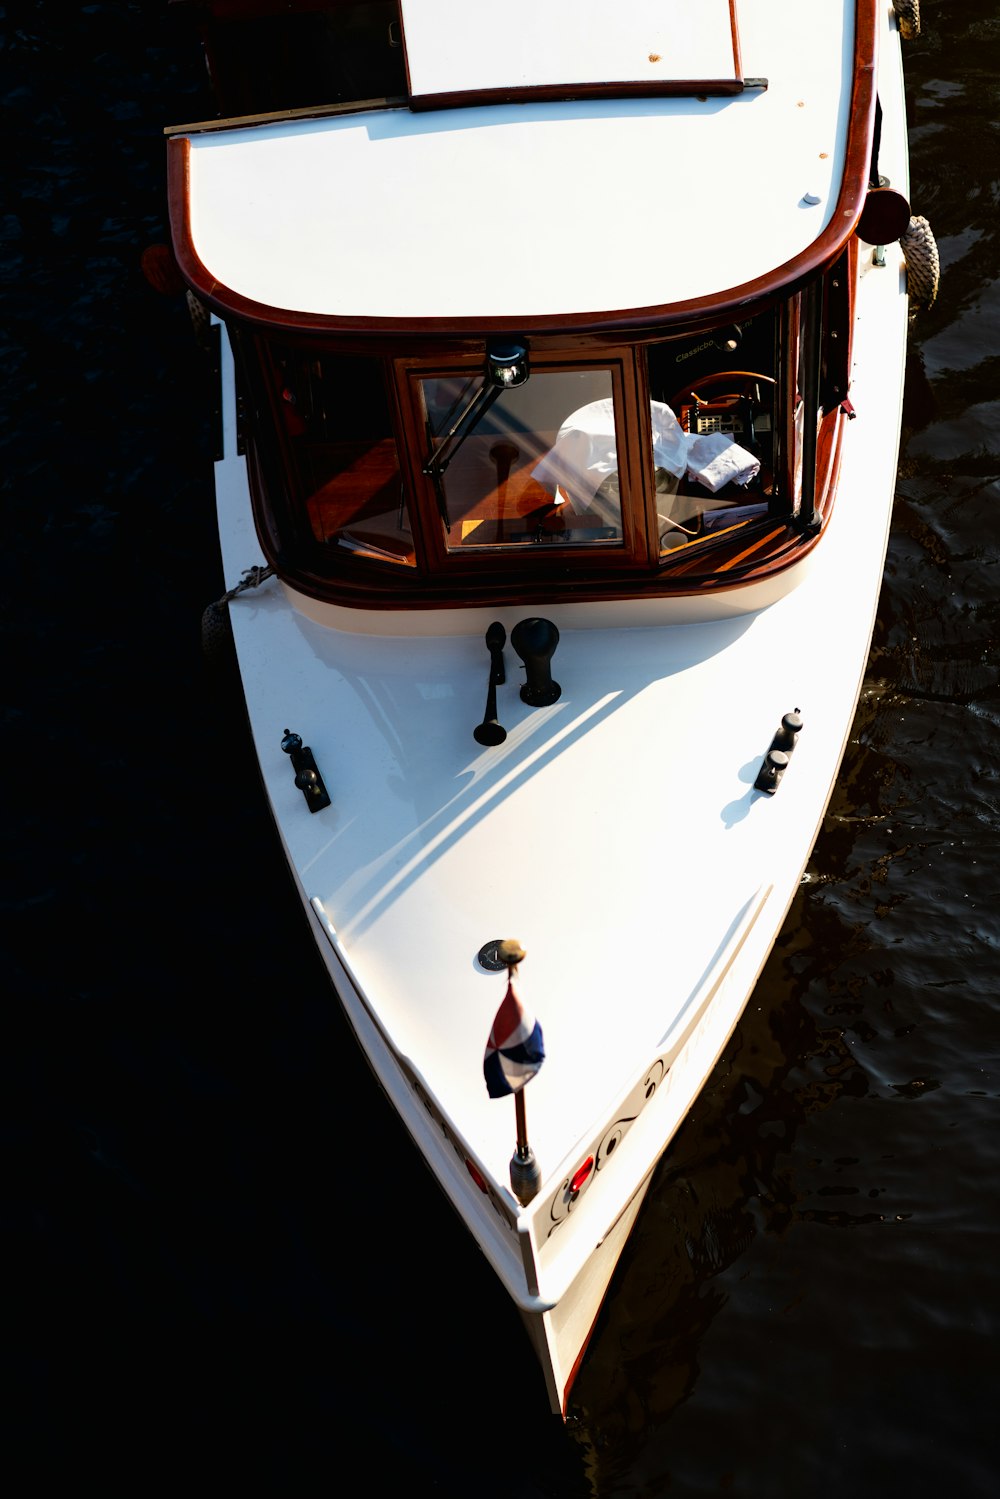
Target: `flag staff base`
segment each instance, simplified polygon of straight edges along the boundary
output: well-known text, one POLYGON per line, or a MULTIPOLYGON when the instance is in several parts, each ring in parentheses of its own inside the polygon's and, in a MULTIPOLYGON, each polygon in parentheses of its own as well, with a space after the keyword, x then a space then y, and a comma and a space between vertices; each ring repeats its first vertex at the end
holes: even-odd
POLYGON ((517 1132, 517 1146, 510 1163, 510 1178, 512 1190, 520 1203, 525 1206, 537 1195, 541 1184, 541 1171, 534 1154, 527 1140, 523 1091, 519 1091, 515 1096, 517 1132))

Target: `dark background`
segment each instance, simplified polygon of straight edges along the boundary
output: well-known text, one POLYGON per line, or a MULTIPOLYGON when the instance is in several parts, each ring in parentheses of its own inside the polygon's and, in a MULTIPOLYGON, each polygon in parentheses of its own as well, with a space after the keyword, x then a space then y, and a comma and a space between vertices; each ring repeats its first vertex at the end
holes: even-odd
POLYGON ((1000 24, 990 1, 924 4, 924 36, 907 48, 914 208, 934 226, 944 265, 940 303, 914 323, 895 518, 872 658, 844 770, 805 882, 751 1004, 695 1111, 661 1165, 575 1390, 568 1428, 549 1416, 540 1376, 513 1310, 437 1193, 367 1073, 312 950, 257 783, 236 701, 201 664, 200 613, 222 590, 213 518, 209 374, 182 297, 157 295, 141 273, 142 251, 166 240, 163 125, 211 114, 198 56, 158 4, 39 4, 0 5, 3 83, 2 333, 6 795, 4 1134, 6 1453, 28 1465, 32 1492, 57 1479, 101 1490, 222 1484, 271 1490, 503 1495, 991 1496, 997 1491, 998 1171, 998 659, 1000 243, 1000 24), (447 1294, 430 1303, 428 1274, 447 1294))

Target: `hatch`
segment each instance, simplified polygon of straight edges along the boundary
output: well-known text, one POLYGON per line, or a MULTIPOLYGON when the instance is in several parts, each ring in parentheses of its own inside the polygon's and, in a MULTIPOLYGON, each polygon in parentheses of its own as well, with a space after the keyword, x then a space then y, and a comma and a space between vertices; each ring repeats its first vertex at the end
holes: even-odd
POLYGON ((423 107, 543 94, 548 97, 578 97, 586 93, 733 93, 743 88, 735 6, 730 0, 698 0, 697 19, 693 22, 689 0, 623 0, 611 7, 603 0, 511 0, 490 9, 488 20, 481 7, 462 0, 399 0, 412 106, 423 107))

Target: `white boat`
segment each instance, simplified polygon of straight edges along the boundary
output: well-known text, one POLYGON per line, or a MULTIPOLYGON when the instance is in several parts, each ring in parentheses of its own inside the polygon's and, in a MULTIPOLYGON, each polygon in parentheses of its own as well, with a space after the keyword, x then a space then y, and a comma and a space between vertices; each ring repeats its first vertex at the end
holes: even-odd
MULTIPOLYGON (((903 235, 912 237, 899 32, 891 0, 700 0, 696 27, 681 0, 509 0, 502 8, 453 0, 281 5, 263 0, 174 0, 198 16, 221 117, 167 131, 173 252, 194 300, 211 314, 220 360, 219 529, 232 635, 264 788, 320 953, 368 1062, 450 1202, 521 1313, 559 1413, 652 1174, 742 1014, 802 877, 845 751, 870 645, 894 490, 909 302, 903 235), (513 1098, 490 1098, 482 1068, 509 972, 545 1034, 545 1063, 513 1098)), ((429 1188, 424 1221, 407 1229, 432 1247, 444 1206, 429 1188)), ((448 1265, 428 1293, 449 1304, 448 1265)))

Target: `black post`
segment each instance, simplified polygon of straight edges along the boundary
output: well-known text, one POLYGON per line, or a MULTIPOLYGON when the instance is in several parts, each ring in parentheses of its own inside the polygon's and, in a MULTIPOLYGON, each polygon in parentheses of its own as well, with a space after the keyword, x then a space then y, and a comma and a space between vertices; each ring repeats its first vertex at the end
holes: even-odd
POLYGON ((529 618, 519 622, 511 632, 511 644, 524 663, 526 671, 526 681, 519 692, 522 700, 532 706, 544 706, 556 702, 561 694, 561 686, 551 678, 551 659, 559 640, 559 631, 553 622, 540 618, 529 618))
POLYGON ((498 745, 506 740, 506 731, 497 720, 496 686, 506 681, 502 650, 506 640, 506 632, 501 622, 493 622, 486 632, 485 640, 490 653, 490 669, 486 707, 483 720, 474 730, 474 739, 485 747, 498 745))

